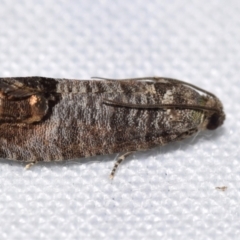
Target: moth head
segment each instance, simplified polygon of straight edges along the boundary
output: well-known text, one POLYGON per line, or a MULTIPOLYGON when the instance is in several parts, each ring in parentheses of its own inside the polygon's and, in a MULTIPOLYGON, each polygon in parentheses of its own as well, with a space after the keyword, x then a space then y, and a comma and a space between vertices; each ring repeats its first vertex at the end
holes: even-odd
POLYGON ((206 129, 210 130, 214 130, 223 124, 223 123, 225 119, 225 113, 224 113, 222 104, 218 98, 214 97, 210 97, 207 102, 207 106, 209 106, 213 109, 208 111, 207 111, 205 120, 203 124, 206 129))
POLYGON ((212 115, 208 118, 208 122, 206 126, 207 129, 209 130, 213 130, 217 128, 222 125, 225 119, 225 115, 223 111, 222 112, 218 112, 212 113, 212 115))

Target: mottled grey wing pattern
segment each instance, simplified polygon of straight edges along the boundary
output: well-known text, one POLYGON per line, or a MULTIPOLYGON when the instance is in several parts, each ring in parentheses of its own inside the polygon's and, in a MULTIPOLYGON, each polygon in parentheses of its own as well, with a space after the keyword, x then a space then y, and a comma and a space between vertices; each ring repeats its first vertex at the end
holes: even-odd
POLYGON ((121 152, 128 152, 147 149, 186 138, 196 132, 201 124, 204 129, 212 112, 207 109, 218 108, 219 101, 213 97, 201 96, 198 92, 186 85, 166 79, 158 81, 154 78, 145 79, 142 81, 135 79, 117 81, 113 80, 100 80, 96 81, 84 80, 55 79, 38 77, 28 77, 24 78, 0 78, 0 157, 28 162, 47 161, 56 161, 121 152), (138 106, 173 106, 170 108, 164 107, 158 108, 138 108, 138 106), (184 106, 200 106, 196 110, 184 106))

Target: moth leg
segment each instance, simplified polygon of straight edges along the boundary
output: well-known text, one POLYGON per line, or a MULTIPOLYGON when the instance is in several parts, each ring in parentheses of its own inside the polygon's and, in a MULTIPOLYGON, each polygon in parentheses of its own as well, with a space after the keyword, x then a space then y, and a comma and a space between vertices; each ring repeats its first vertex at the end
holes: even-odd
POLYGON ((31 162, 26 165, 25 168, 27 170, 31 168, 33 166, 38 163, 37 159, 36 161, 31 162))
POLYGON ((117 161, 116 161, 109 177, 111 178, 109 179, 113 179, 117 169, 120 164, 124 161, 126 157, 133 153, 134 152, 127 152, 125 153, 124 153, 118 156, 117 161))

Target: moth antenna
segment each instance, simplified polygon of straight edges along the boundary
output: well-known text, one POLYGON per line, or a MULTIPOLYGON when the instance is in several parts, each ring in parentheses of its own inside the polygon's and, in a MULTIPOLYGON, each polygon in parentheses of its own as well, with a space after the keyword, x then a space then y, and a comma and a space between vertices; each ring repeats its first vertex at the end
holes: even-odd
POLYGON ((205 90, 201 88, 196 86, 193 84, 188 83, 177 79, 169 78, 161 78, 161 77, 158 79, 164 79, 162 80, 166 79, 164 80, 169 80, 176 83, 182 84, 186 86, 189 86, 193 88, 209 95, 215 98, 217 97, 212 93, 205 90))
POLYGON ((135 78, 130 78, 118 79, 106 78, 94 76, 90 78, 93 79, 106 80, 115 81, 113 80, 121 81, 125 81, 134 80, 138 81, 145 80, 149 80, 153 81, 156 80, 156 77, 151 77, 135 78))
POLYGON ((193 84, 188 83, 177 79, 162 77, 152 77, 136 78, 132 78, 120 79, 116 79, 106 78, 94 76, 95 77, 91 77, 92 79, 107 80, 111 81, 114 80, 124 81, 129 80, 134 80, 138 81, 145 80, 150 80, 158 82, 156 81, 161 80, 168 80, 173 82, 177 84, 182 84, 186 86, 192 87, 192 88, 202 92, 215 98, 217 97, 212 93, 201 88, 196 86, 193 84))
POLYGON ((117 106, 122 107, 130 108, 147 109, 173 109, 177 108, 186 109, 201 110, 206 111, 219 112, 219 110, 215 108, 205 107, 206 106, 190 105, 184 104, 180 105, 174 104, 135 104, 119 102, 107 99, 103 99, 103 103, 105 104, 117 106))

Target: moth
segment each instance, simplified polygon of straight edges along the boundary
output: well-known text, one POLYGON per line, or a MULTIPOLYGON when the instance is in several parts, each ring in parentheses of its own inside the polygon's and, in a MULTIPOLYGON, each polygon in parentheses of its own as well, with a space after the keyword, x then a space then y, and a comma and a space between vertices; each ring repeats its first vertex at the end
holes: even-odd
POLYGON ((146 150, 158 146, 162 146, 171 142, 182 140, 202 130, 213 130, 222 125, 225 118, 223 106, 219 99, 213 94, 189 83, 169 78, 153 77, 117 80, 111 79, 97 78, 93 80, 79 80, 59 79, 40 77, 18 77, 14 78, 0 78, 0 158, 27 162, 27 168, 41 161, 47 162, 74 159, 98 155, 121 153, 114 166, 110 176, 113 177, 118 166, 126 156, 136 151, 146 150))

